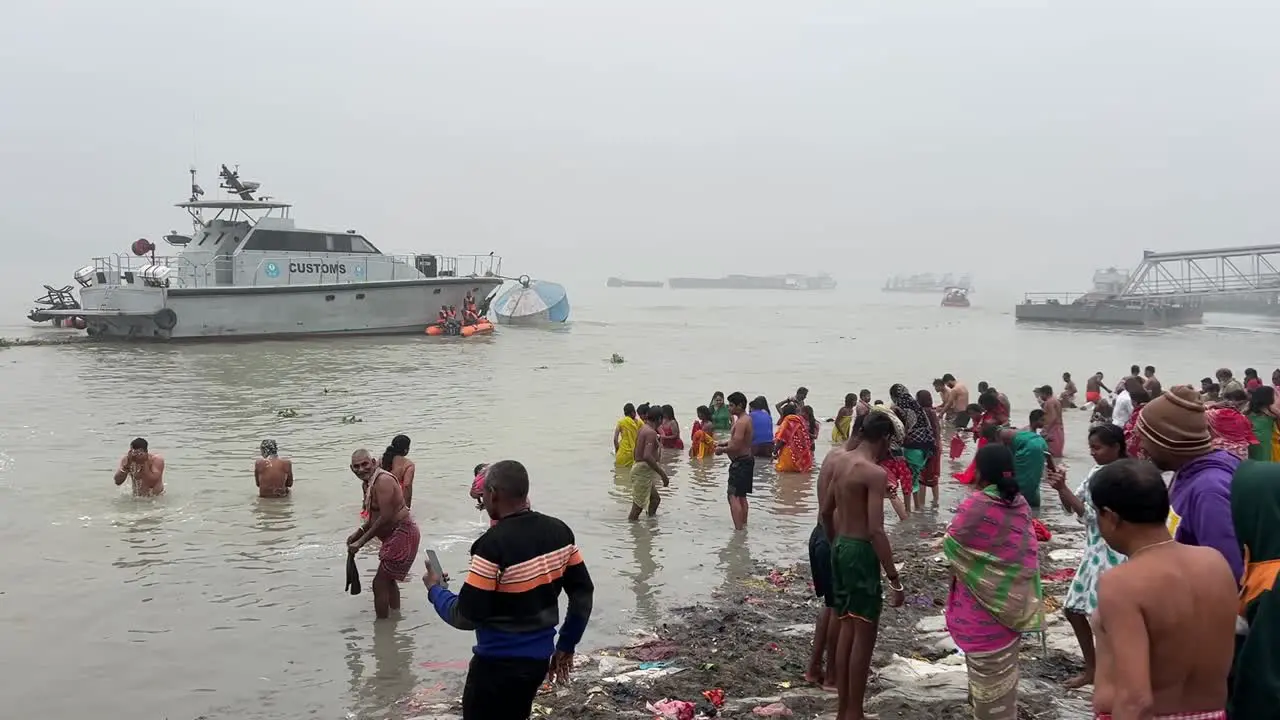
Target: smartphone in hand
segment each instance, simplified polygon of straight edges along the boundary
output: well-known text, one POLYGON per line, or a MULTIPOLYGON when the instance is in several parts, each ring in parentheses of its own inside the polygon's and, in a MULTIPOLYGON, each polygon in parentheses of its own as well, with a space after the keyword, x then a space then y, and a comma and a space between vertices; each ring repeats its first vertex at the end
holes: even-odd
POLYGON ((1044 455, 1047 468, 1051 471, 1056 471, 1056 466, 1053 459, 1052 455, 1049 451, 1045 451, 1044 455))
POLYGON ((447 582, 438 557, 434 550, 427 549, 426 556, 427 563, 435 575, 441 579, 441 585, 447 587, 447 582))

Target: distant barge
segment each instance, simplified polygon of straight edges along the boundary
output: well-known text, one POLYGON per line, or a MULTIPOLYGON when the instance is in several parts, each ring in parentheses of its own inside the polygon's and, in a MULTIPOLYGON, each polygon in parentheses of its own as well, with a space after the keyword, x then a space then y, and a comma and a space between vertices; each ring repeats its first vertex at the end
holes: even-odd
POLYGON ((794 274, 765 276, 730 275, 720 278, 670 278, 667 283, 671 289, 726 289, 749 290, 828 290, 836 288, 836 280, 825 274, 814 276, 794 274))
POLYGON ((1092 292, 1077 295, 1045 293, 1032 293, 1025 296, 1024 301, 1015 308, 1015 318, 1020 321, 1069 324, 1119 326, 1165 326, 1198 323, 1203 319, 1203 307, 1196 301, 1157 301, 1126 297, 1121 295, 1130 277, 1129 271, 1111 267, 1095 271, 1092 292))
POLYGON ((626 287, 649 288, 660 288, 664 286, 663 281, 655 281, 627 280, 615 277, 610 277, 607 281, 607 287, 626 287))
POLYGON ((1115 296, 1102 296, 1092 293, 1077 296, 1035 293, 1026 295, 1023 302, 1015 307, 1015 316, 1018 321, 1090 325, 1125 326, 1166 326, 1199 323, 1203 318, 1203 310, 1199 305, 1147 303, 1129 301, 1115 296))
POLYGON ((971 277, 968 273, 957 277, 950 273, 939 276, 931 273, 925 273, 906 276, 902 275, 897 275, 887 279, 881 290, 885 292, 896 292, 930 294, 942 293, 952 289, 959 289, 971 294, 973 290, 971 277))

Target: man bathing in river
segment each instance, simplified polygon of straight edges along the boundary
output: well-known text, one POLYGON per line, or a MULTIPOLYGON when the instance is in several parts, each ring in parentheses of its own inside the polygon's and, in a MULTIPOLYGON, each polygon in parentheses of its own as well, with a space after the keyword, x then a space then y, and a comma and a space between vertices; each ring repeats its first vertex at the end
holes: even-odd
POLYGON ((749 509, 747 497, 753 490, 754 458, 752 451, 753 422, 747 411, 747 399, 741 391, 734 391, 727 399, 733 421, 728 442, 717 445, 715 455, 728 454, 730 461, 727 497, 735 530, 745 530, 749 509))
POLYGON ((1086 380, 1086 403, 1093 404, 1097 404, 1102 398, 1102 391, 1110 393, 1110 389, 1103 383, 1104 375, 1100 370, 1086 380))
POLYGON ((888 477, 880 462, 887 458, 898 431, 890 417, 882 413, 870 413, 854 449, 822 464, 834 464, 820 500, 820 518, 831 546, 834 601, 834 611, 841 625, 836 652, 836 684, 839 697, 837 720, 865 720, 863 705, 882 605, 880 574, 881 567, 890 585, 890 606, 899 607, 905 601, 883 520, 883 505, 888 477))
POLYGON ((291 460, 283 459, 278 456, 278 447, 276 441, 268 439, 261 442, 260 449, 262 457, 256 460, 254 470, 255 484, 259 492, 259 497, 266 498, 280 498, 289 496, 294 481, 291 460))
POLYGON ((366 488, 366 506, 369 518, 347 538, 348 553, 355 554, 374 537, 380 538, 382 544, 378 554, 380 562, 373 581, 375 613, 378 619, 387 619, 390 610, 400 610, 400 595, 397 583, 407 579, 419 548, 420 530, 411 516, 399 483, 393 474, 381 468, 377 459, 366 448, 353 452, 350 468, 366 488))
POLYGON ((147 439, 139 437, 130 442, 130 449, 121 460, 114 478, 115 485, 120 486, 127 480, 131 480, 133 495, 138 496, 157 496, 164 493, 163 475, 165 468, 165 461, 160 455, 149 452, 147 439))
POLYGON ((669 485, 669 476, 659 463, 660 453, 660 440, 658 434, 658 428, 666 414, 661 407, 654 406, 649 409, 644 423, 636 435, 633 462, 630 472, 632 506, 628 520, 635 522, 647 505, 649 517, 654 516, 660 503, 660 495, 657 489, 657 481, 660 477, 665 488, 669 485))
POLYGON ((954 375, 947 373, 941 378, 946 388, 945 401, 938 407, 945 422, 943 426, 958 429, 968 426, 968 419, 967 409, 970 403, 969 390, 964 384, 957 381, 954 375))
POLYGON ((1097 638, 1097 667, 1093 706, 1098 720, 1226 720, 1227 682, 1232 663, 1238 603, 1236 583, 1229 563, 1215 549, 1176 543, 1165 526, 1170 510, 1169 496, 1159 470, 1149 462, 1122 458, 1099 469, 1090 481, 1091 501, 1098 511, 1098 528, 1106 543, 1129 559, 1099 576, 1098 607, 1091 621, 1097 638))

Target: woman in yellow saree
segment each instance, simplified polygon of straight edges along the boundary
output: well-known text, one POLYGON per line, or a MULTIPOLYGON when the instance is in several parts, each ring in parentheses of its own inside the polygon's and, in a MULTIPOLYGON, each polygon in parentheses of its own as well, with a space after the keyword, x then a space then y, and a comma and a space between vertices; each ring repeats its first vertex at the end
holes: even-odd
POLYGON ((850 393, 845 396, 845 405, 839 409, 833 420, 834 424, 831 437, 833 443, 842 443, 848 440, 850 435, 855 408, 858 399, 856 394, 850 393))
POLYGON ((701 406, 696 409, 698 421, 693 424, 689 454, 691 458, 696 459, 710 458, 714 456, 716 444, 713 414, 709 407, 701 406))
POLYGON ((775 467, 778 472, 806 473, 812 470, 813 464, 812 442, 808 423, 791 403, 782 408, 782 415, 775 436, 775 467))

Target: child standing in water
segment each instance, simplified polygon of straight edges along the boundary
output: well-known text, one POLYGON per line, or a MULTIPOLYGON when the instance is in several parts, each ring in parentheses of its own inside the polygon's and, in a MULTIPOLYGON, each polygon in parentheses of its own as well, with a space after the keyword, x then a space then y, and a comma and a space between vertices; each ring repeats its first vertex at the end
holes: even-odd
POLYGON ((694 423, 691 436, 690 457, 694 459, 701 459, 713 456, 716 444, 715 428, 712 410, 706 406, 699 406, 697 410, 698 421, 694 423))

